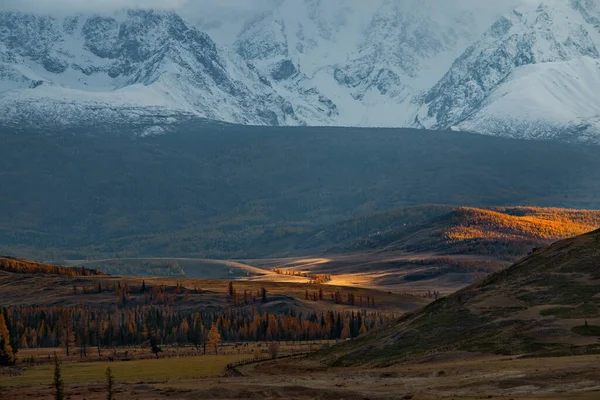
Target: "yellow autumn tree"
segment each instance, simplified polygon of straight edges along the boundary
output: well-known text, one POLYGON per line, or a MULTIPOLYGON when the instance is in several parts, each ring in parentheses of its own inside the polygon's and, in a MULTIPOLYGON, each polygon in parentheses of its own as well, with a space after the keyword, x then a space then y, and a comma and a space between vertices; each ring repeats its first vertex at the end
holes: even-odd
POLYGON ((221 342, 221 336, 216 325, 216 324, 213 323, 209 332, 208 337, 208 341, 209 347, 214 349, 216 355, 218 352, 218 347, 221 342))
POLYGON ((366 326, 365 326, 364 322, 363 322, 360 327, 359 332, 360 336, 361 335, 367 332, 366 326))
POLYGON ((7 365, 13 365, 16 360, 14 352, 10 342, 10 334, 3 314, 0 312, 0 366, 7 365))
POLYGON ((347 321, 341 333, 341 339, 346 339, 350 337, 351 336, 351 332, 350 327, 348 322, 347 321))

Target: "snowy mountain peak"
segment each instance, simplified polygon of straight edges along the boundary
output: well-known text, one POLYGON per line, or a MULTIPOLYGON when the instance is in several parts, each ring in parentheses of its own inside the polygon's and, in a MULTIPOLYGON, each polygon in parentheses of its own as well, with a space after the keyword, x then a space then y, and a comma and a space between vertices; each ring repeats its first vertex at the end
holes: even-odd
MULTIPOLYGON (((577 81, 595 74, 593 70, 596 64, 593 60, 600 58, 597 46, 600 42, 598 29, 587 22, 594 11, 593 3, 576 0, 571 2, 544 1, 537 3, 529 2, 500 18, 472 45, 455 61, 451 69, 427 94, 417 118, 421 125, 428 128, 445 128, 454 127, 492 134, 499 134, 517 137, 547 137, 569 130, 569 126, 580 126, 583 120, 599 115, 600 107, 584 114, 576 112, 565 115, 565 106, 573 111, 584 102, 591 100, 587 91, 576 93, 578 104, 561 104, 559 99, 575 100, 570 90, 578 86, 577 81), (556 91, 552 96, 558 103, 548 101, 547 91, 551 85, 556 91), (515 89, 520 95, 515 99, 515 89), (564 75, 557 72, 564 69, 564 75), (548 74, 551 69, 556 72, 548 74)), ((589 81, 589 85, 597 85, 596 81, 589 81)))
POLYGON ((22 121, 34 113, 43 121, 67 124, 76 123, 82 118, 102 119, 116 116, 121 119, 132 120, 145 116, 150 120, 155 116, 195 116, 251 124, 298 124, 303 122, 296 117, 290 103, 277 94, 268 83, 257 71, 228 49, 219 48, 208 35, 187 24, 177 13, 167 11, 145 10, 130 10, 109 15, 80 15, 63 18, 19 13, 0 13, 0 51, 5 54, 0 65, 2 119, 16 119, 22 121))
POLYGON ((536 138, 554 138, 600 142, 599 66, 600 54, 600 8, 597 0, 509 0, 501 2, 425 0, 273 0, 268 7, 246 7, 244 13, 224 12, 222 8, 203 7, 201 17, 175 11, 125 10, 110 13, 57 16, 15 12, 0 12, 0 120, 43 123, 74 124, 104 120, 161 124, 177 118, 201 117, 245 124, 379 126, 413 126, 436 129, 460 129, 489 134, 536 138))

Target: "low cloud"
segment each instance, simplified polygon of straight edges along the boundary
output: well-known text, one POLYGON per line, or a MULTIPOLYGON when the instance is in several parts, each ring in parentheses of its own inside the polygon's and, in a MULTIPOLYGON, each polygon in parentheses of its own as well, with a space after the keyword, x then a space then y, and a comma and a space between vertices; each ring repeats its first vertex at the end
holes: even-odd
POLYGON ((171 9, 202 13, 203 9, 212 11, 217 10, 225 11, 230 10, 233 12, 254 11, 271 6, 279 0, 0 0, 0 11, 15 11, 49 13, 102 12, 133 8, 148 8, 171 9))
POLYGON ((187 0, 0 0, 0 11, 15 11, 49 13, 101 12, 106 11, 112 11, 127 8, 150 8, 173 9, 179 9, 189 3, 187 0))

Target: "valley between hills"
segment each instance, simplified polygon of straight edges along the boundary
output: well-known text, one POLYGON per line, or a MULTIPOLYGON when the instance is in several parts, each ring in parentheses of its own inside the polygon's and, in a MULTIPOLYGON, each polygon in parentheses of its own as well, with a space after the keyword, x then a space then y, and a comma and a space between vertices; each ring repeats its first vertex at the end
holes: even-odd
POLYGON ((316 276, 328 276, 326 284, 377 289, 391 292, 424 295, 434 292, 449 294, 504 268, 535 249, 557 240, 588 232, 600 225, 600 212, 594 211, 551 208, 513 207, 480 208, 425 205, 390 211, 348 220, 305 234, 279 238, 280 249, 286 250, 286 244, 293 243, 287 251, 297 256, 254 259, 224 260, 169 257, 120 258, 93 260, 67 260, 65 264, 97 268, 114 275, 165 276, 181 278, 240 279, 250 281, 308 283, 316 276))
POLYGON ((110 131, 90 127, 87 136, 60 131, 1 128, 0 173, 0 197, 0 295, 0 392, 5 399, 54 397, 56 364, 63 372, 63 389, 71 399, 106 399, 106 368, 114 374, 117 398, 312 399, 473 399, 490 396, 506 399, 595 399, 600 391, 598 370, 600 329, 597 268, 600 218, 600 154, 596 146, 506 139, 452 132, 431 132, 397 129, 243 127, 207 122, 200 125, 189 122, 168 135, 135 137, 119 126, 110 131))
MULTIPOLYGON (((325 285, 325 299, 305 297, 306 290, 323 290, 323 285, 288 281, 214 280, 187 278, 157 278, 111 277, 95 271, 53 266, 10 258, 0 259, 0 298, 11 318, 44 312, 50 333, 65 309, 73 309, 73 317, 92 310, 96 318, 105 318, 101 310, 116 307, 125 319, 128 309, 143 313, 149 292, 167 296, 154 298, 153 306, 158 311, 162 302, 173 311, 170 319, 201 309, 203 314, 225 308, 232 321, 251 306, 273 315, 293 309, 302 314, 356 311, 373 325, 370 330, 353 338, 327 340, 297 336, 294 341, 280 339, 275 360, 268 355, 251 362, 247 361, 267 351, 268 338, 246 342, 238 336, 236 341, 219 343, 218 355, 203 355, 202 347, 173 342, 182 334, 177 328, 163 338, 165 345, 154 360, 149 347, 129 346, 125 348, 102 345, 85 357, 80 354, 82 343, 74 341, 70 357, 64 347, 58 349, 63 360, 67 386, 71 399, 103 399, 102 369, 109 367, 118 374, 118 393, 123 397, 136 399, 183 398, 241 399, 257 396, 268 399, 284 398, 305 399, 323 398, 346 399, 473 399, 494 397, 504 399, 596 399, 599 391, 600 324, 598 296, 600 289, 597 267, 600 230, 542 247, 511 266, 461 290, 437 300, 405 294, 394 294, 375 290, 325 285), (376 305, 351 304, 347 292, 359 298, 377 298, 376 305), (246 293, 259 293, 263 287, 268 294, 265 302, 255 299, 246 304, 246 293), (242 298, 228 294, 231 281, 237 293, 244 292, 244 303, 235 303, 242 298), (342 300, 329 299, 329 291, 345 293, 342 300), (25 290, 31 295, 25 298, 21 295, 25 290), (137 374, 130 368, 141 368, 137 374)), ((33 338, 29 333, 19 351, 18 367, 2 371, 0 382, 4 398, 51 397, 51 352, 57 349, 31 346, 33 338)), ((229 335, 235 331, 223 324, 222 332, 229 335)))

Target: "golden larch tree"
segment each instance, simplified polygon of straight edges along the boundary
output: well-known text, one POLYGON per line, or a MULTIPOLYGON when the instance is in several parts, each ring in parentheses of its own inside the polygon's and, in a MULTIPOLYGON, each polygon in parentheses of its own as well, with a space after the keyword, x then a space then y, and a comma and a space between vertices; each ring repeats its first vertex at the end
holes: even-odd
POLYGON ((216 355, 218 351, 218 347, 221 342, 221 336, 217 327, 216 324, 213 323, 209 332, 208 337, 208 341, 209 347, 214 349, 215 353, 216 355))
POLYGON ((11 347, 10 335, 3 313, 0 312, 0 366, 5 365, 12 365, 15 363, 16 359, 12 346, 11 347))

